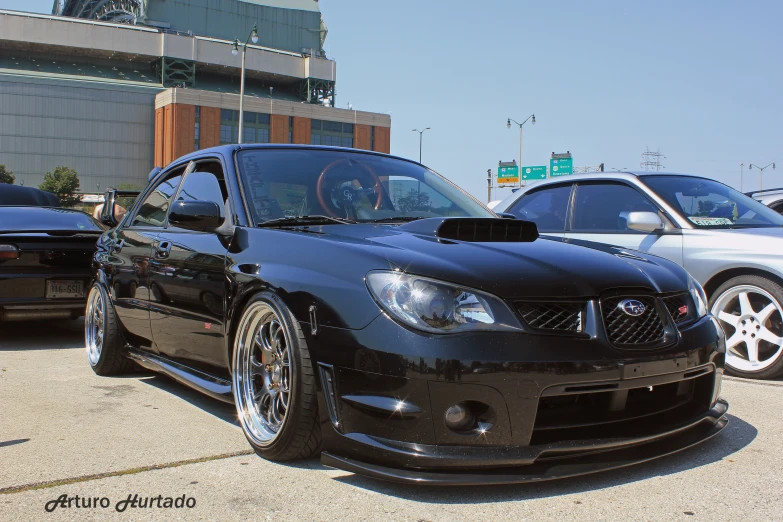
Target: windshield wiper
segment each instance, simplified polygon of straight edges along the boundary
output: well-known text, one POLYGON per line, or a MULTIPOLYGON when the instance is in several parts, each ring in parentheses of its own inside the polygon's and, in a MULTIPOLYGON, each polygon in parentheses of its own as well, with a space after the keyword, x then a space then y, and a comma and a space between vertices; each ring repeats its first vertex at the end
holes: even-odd
POLYGON ((338 224, 349 224, 353 223, 352 221, 320 215, 312 215, 310 216, 295 216, 273 219, 258 224, 257 227, 274 227, 297 226, 315 225, 338 224))
POLYGON ((409 222, 426 218, 422 216, 415 217, 411 216, 396 216, 392 217, 383 218, 368 220, 362 220, 361 223, 368 223, 405 222, 409 222))

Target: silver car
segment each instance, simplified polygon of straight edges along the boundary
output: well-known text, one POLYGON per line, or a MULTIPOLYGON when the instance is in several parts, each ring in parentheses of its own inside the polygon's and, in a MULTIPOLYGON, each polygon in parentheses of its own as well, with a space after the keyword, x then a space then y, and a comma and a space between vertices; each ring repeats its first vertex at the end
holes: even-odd
POLYGON ((536 182, 514 193, 493 207, 494 212, 514 214, 518 218, 535 222, 542 235, 559 237, 569 241, 593 241, 641 251, 670 259, 684 266, 705 289, 712 314, 718 318, 727 335, 726 367, 732 374, 754 378, 772 378, 783 373, 783 216, 749 197, 717 181, 692 175, 634 172, 618 172, 567 176, 536 182))
POLYGON ((783 188, 774 188, 772 189, 767 189, 756 191, 746 192, 746 195, 768 206, 777 212, 783 214, 783 188))

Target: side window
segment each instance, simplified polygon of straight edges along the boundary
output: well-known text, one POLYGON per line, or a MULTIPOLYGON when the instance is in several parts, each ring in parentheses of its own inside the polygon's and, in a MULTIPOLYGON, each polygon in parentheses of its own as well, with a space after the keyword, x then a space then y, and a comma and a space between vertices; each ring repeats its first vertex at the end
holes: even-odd
POLYGON ((221 216, 225 218, 228 214, 226 207, 228 195, 227 190, 219 163, 210 162, 197 165, 195 171, 190 173, 186 176, 182 186, 176 196, 176 201, 211 201, 217 203, 221 211, 221 216))
POLYGON ((130 226, 141 226, 162 227, 165 222, 167 213, 170 206, 171 199, 176 191, 182 179, 183 168, 174 173, 158 185, 146 198, 142 203, 130 226))
POLYGON ((592 184, 578 184, 576 193, 571 231, 592 233, 599 232, 607 232, 642 233, 628 229, 626 225, 625 216, 627 212, 641 211, 658 213, 658 210, 650 200, 636 189, 624 184, 614 183, 594 183, 592 184))
POLYGON ((535 222, 540 232, 563 232, 565 228, 565 222, 572 185, 568 184, 546 189, 537 190, 524 196, 507 211, 520 219, 535 222))

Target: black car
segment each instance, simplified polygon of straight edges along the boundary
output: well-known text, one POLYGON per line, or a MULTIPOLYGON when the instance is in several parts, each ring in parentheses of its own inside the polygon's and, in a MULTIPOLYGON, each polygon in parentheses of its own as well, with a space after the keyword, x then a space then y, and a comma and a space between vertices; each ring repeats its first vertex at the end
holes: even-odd
POLYGON ((100 376, 122 372, 133 362, 168 375, 211 396, 235 404, 243 431, 258 455, 275 461, 320 455, 325 465, 390 480, 441 484, 508 483, 575 475, 618 467, 672 453, 712 437, 726 426, 727 403, 719 398, 725 348, 722 330, 707 312, 703 290, 680 266, 661 258, 601 245, 578 246, 539 237, 534 223, 498 217, 450 182, 415 162, 375 153, 324 147, 272 145, 231 145, 200 151, 177 160, 155 177, 116 227, 100 237, 95 258, 95 281, 86 306, 86 342, 91 366, 100 376))
MULTIPOLYGON (((93 276, 92 262, 97 238, 105 231, 104 227, 90 216, 80 211, 54 207, 37 207, 35 203, 53 203, 52 199, 44 197, 39 201, 35 193, 26 193, 35 196, 31 200, 17 199, 18 206, 0 206, 0 322, 24 320, 67 319, 80 317, 84 313, 86 298, 93 276)), ((0 187, 0 194, 5 193, 4 189, 0 187)))

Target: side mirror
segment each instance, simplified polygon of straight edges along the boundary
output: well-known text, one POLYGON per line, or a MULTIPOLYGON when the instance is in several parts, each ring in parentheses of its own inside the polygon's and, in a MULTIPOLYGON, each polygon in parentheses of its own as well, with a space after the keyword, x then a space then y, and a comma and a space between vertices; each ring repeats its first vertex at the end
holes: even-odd
POLYGON ((625 218, 628 229, 643 232, 650 233, 664 230, 664 224, 659 215, 653 212, 629 212, 620 215, 625 218))
POLYGON ((139 193, 135 191, 120 191, 110 188, 104 193, 104 202, 101 209, 99 219, 101 223, 110 227, 116 227, 121 221, 139 193))
POLYGON ((497 213, 497 216, 501 218, 508 219, 517 219, 516 215, 509 213, 497 213))
POLYGON ((197 231, 211 232, 220 227, 223 221, 221 214, 220 208, 217 203, 210 201, 180 201, 175 201, 169 215, 169 223, 180 228, 197 231))

